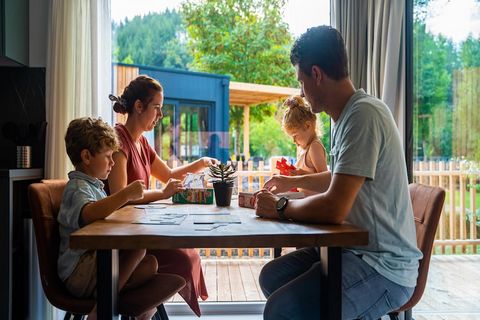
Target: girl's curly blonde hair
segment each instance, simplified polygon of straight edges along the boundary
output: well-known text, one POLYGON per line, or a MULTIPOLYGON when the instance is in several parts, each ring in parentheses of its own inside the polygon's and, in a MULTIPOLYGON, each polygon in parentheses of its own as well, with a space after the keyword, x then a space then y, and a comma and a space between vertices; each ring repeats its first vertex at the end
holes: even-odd
POLYGON ((282 127, 287 130, 303 128, 305 122, 309 121, 314 123, 315 126, 316 122, 316 115, 312 112, 311 107, 307 105, 302 97, 297 95, 289 98, 284 101, 283 106, 285 109, 282 121, 282 127))

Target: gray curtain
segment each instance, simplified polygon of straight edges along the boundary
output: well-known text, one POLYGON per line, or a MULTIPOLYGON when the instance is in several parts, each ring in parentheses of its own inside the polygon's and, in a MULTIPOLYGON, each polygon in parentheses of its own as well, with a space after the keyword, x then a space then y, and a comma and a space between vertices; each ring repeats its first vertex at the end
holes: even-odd
POLYGON ((351 78, 356 88, 364 88, 366 92, 379 98, 386 102, 393 114, 403 139, 405 130, 405 34, 404 29, 405 19, 405 6, 404 1, 394 0, 331 0, 331 25, 341 32, 344 38, 349 58, 349 67, 351 78))

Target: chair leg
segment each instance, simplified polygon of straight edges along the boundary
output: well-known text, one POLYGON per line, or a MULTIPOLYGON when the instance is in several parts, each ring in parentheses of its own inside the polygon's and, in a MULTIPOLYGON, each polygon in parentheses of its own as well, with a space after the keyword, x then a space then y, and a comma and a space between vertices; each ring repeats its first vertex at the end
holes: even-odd
POLYGON ((414 320, 413 317, 412 313, 412 309, 407 309, 409 310, 405 310, 404 313, 404 320, 414 320))
POLYGON ((397 312, 393 312, 388 314, 390 319, 391 320, 400 320, 399 315, 397 312))
POLYGON ((167 313, 163 304, 162 304, 158 306, 157 305, 156 319, 161 320, 169 320, 167 313))

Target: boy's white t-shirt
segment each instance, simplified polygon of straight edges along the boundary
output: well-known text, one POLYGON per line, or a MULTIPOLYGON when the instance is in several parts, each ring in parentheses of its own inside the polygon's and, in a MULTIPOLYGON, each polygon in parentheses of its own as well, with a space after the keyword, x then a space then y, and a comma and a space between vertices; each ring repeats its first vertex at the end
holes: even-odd
POLYGON ((409 194, 405 159, 398 131, 391 112, 383 102, 359 89, 348 101, 341 115, 333 127, 331 155, 332 174, 345 174, 366 177, 365 181, 346 220, 369 231, 369 245, 350 248, 355 254, 362 255, 362 259, 388 279, 402 286, 415 287, 418 274, 418 262, 423 256, 416 244, 416 233, 411 202, 409 194))

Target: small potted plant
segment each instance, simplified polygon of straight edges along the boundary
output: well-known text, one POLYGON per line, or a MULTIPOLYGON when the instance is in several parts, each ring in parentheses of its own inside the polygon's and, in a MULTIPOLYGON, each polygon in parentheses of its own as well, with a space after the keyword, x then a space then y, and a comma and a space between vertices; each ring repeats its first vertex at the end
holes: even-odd
POLYGON ((230 206, 232 193, 233 192, 235 168, 230 164, 218 163, 220 164, 213 164, 209 166, 210 174, 213 183, 216 205, 221 207, 230 206))

